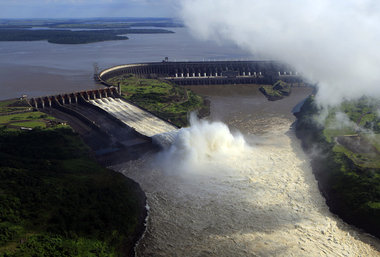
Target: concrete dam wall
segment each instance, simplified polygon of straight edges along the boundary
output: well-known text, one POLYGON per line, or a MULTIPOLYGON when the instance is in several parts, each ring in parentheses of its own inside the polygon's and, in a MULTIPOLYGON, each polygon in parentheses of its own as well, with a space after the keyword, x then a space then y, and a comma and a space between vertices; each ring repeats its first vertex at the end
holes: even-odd
POLYGON ((90 103, 104 110, 127 125, 129 127, 133 129, 137 132, 143 135, 151 138, 154 142, 163 147, 171 144, 174 140, 174 138, 177 132, 178 128, 171 124, 138 107, 119 98, 106 97, 108 98, 104 98, 93 100, 89 100, 90 103))
POLYGON ((161 62, 119 65, 102 71, 98 74, 97 79, 101 82, 105 84, 107 79, 124 74, 134 74, 141 77, 156 78, 164 79, 180 85, 194 85, 217 84, 271 84, 275 82, 279 79, 289 82, 299 83, 301 79, 295 70, 288 65, 279 62, 271 61, 229 61, 197 62, 171 62, 165 61, 161 62))

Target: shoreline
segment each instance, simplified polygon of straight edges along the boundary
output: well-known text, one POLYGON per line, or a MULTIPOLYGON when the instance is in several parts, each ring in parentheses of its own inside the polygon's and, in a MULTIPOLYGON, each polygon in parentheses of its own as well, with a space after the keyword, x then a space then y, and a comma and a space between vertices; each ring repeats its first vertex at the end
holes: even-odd
POLYGON ((323 133, 314 125, 309 123, 307 124, 300 124, 301 120, 310 115, 301 112, 305 105, 303 105, 298 112, 294 113, 297 119, 295 123, 295 132, 296 136, 301 142, 302 149, 309 158, 313 174, 318 184, 318 188, 325 201, 330 212, 335 215, 344 222, 354 227, 358 230, 368 234, 377 239, 380 239, 380 233, 373 224, 364 217, 361 216, 361 213, 356 213, 357 210, 347 210, 351 206, 346 206, 342 200, 344 200, 343 196, 339 195, 339 191, 334 187, 335 185, 331 178, 337 175, 332 174, 335 170, 339 170, 341 164, 335 162, 332 151, 331 144, 323 141, 319 141, 320 134, 323 133), (316 151, 319 153, 323 153, 323 155, 313 153, 316 151))

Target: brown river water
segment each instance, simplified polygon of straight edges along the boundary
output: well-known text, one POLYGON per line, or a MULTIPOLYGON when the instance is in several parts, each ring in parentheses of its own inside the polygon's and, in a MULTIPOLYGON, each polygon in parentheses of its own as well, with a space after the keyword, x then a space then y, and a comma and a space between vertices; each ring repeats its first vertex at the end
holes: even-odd
POLYGON ((295 88, 290 97, 274 102, 267 101, 259 92, 257 86, 218 85, 220 86, 195 86, 189 88, 211 99, 211 115, 208 121, 194 121, 191 127, 180 132, 172 147, 158 154, 153 155, 149 154, 138 160, 112 167, 138 182, 146 193, 149 207, 149 214, 147 230, 137 247, 137 256, 379 256, 380 241, 343 222, 329 211, 319 191, 311 169, 309 159, 304 154, 292 127, 295 120, 291 110, 311 92, 311 88, 295 88))

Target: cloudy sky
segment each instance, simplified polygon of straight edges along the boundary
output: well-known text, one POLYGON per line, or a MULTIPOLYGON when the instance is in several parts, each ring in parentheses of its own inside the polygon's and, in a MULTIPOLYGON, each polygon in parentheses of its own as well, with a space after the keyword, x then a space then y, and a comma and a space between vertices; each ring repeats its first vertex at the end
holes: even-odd
POLYGON ((167 0, 0 0, 0 18, 64 18, 87 17, 175 17, 176 7, 175 1, 167 0))

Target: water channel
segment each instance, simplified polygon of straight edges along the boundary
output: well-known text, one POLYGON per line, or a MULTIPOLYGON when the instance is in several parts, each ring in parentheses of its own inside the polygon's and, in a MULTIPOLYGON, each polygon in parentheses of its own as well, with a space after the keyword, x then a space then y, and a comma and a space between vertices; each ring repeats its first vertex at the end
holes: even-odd
POLYGON ((348 225, 329 212, 324 200, 319 191, 308 160, 303 152, 299 141, 295 136, 292 126, 295 119, 291 112, 294 106, 312 92, 309 88, 296 88, 290 97, 276 102, 269 102, 259 92, 257 86, 193 86, 193 90, 211 99, 211 115, 208 121, 196 121, 191 128, 186 130, 179 135, 171 148, 157 155, 148 155, 138 160, 125 163, 114 168, 140 183, 147 195, 150 212, 147 231, 137 248, 137 256, 379 256, 380 241, 348 225))

